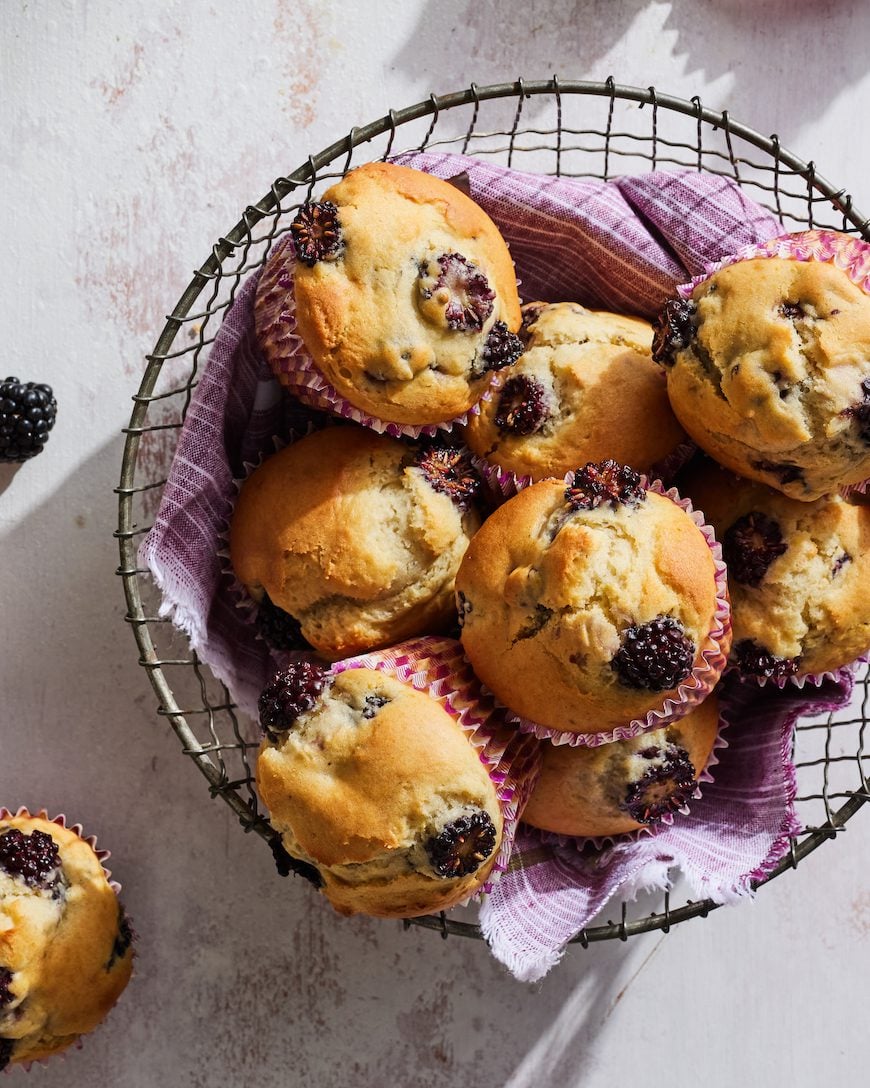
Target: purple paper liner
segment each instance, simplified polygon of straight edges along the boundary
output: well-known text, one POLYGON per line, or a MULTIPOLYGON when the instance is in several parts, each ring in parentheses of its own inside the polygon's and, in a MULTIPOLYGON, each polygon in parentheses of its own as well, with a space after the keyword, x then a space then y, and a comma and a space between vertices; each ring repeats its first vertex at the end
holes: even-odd
POLYGON ((458 641, 441 636, 423 636, 387 649, 355 656, 334 664, 331 670, 334 674, 357 668, 377 669, 435 698, 463 729, 488 771, 496 790, 504 822, 502 842, 489 876, 482 886, 467 902, 490 890, 500 874, 506 870, 512 850, 518 820, 540 768, 540 746, 531 738, 506 727, 493 701, 484 695, 458 641))
POLYGON ((471 416, 480 413, 479 403, 491 396, 490 388, 485 389, 477 404, 460 416, 435 424, 419 425, 403 424, 381 419, 358 408, 338 392, 319 369, 306 349, 297 328, 293 282, 295 258, 289 237, 280 242, 270 256, 263 270, 256 301, 258 335, 261 340, 261 349, 278 380, 294 397, 307 406, 360 424, 377 432, 396 437, 418 438, 422 435, 433 436, 440 431, 451 432, 455 426, 465 424, 471 416))
MULTIPOLYGON (((609 730, 593 733, 574 733, 546 726, 519 715, 507 708, 506 718, 521 731, 549 741, 553 744, 592 747, 637 736, 681 718, 710 693, 726 667, 731 634, 731 620, 726 568, 722 558, 721 548, 711 527, 705 521, 702 513, 693 509, 690 500, 681 498, 675 488, 665 489, 659 480, 650 482, 645 476, 641 480, 644 489, 668 499, 685 511, 701 532, 713 556, 716 587, 716 603, 708 648, 702 651, 703 664, 694 668, 689 678, 677 687, 677 698, 666 698, 661 707, 650 710, 644 716, 609 730)), ((564 477, 567 486, 572 478, 570 473, 564 477)))

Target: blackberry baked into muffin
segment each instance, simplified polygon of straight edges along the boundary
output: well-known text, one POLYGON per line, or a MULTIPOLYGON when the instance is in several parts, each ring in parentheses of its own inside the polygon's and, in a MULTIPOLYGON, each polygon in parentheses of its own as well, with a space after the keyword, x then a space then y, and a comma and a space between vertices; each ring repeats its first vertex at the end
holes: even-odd
POLYGON ((466 455, 456 448, 427 444, 412 447, 357 426, 336 426, 314 433, 270 457, 242 484, 230 531, 230 556, 235 575, 260 605, 264 636, 278 649, 301 648, 307 643, 328 659, 336 659, 368 649, 385 646, 415 634, 435 632, 453 623, 453 580, 468 542, 481 521, 473 503, 479 484, 466 455), (290 639, 279 645, 270 637, 281 626, 290 639))
POLYGON ((756 482, 741 479, 708 461, 694 466, 684 479, 684 489, 713 525, 722 544, 732 605, 733 638, 732 661, 741 672, 758 677, 778 679, 818 674, 850 663, 870 648, 870 507, 853 505, 834 495, 806 504, 756 482))
POLYGON ((652 327, 640 319, 587 309, 573 302, 550 304, 532 303, 522 307, 526 351, 515 363, 496 374, 490 397, 466 426, 466 441, 474 453, 497 467, 536 481, 553 476, 563 476, 579 464, 610 458, 656 476, 655 468, 687 440, 670 407, 663 369, 651 359, 652 327))
POLYGON ((130 980, 132 968, 131 928, 93 848, 71 829, 39 817, 20 815, 0 820, 0 1069, 9 1064, 40 1059, 67 1048, 102 1022, 130 980))
POLYGON ((724 266, 694 288, 690 299, 670 300, 658 320, 654 357, 668 368, 668 393, 675 413, 690 436, 718 462, 744 477, 758 480, 799 500, 808 501, 870 477, 870 298, 836 265, 823 260, 799 260, 786 257, 755 257, 724 266))
POLYGON ((478 752, 456 720, 431 696, 376 669, 354 668, 332 675, 316 665, 302 662, 277 675, 260 697, 260 722, 266 735, 257 763, 257 788, 287 852, 305 867, 336 910, 343 914, 364 913, 384 917, 409 917, 449 908, 479 890, 492 868, 502 839, 503 822, 495 787, 478 752))
POLYGON ((479 679, 514 713, 541 726, 571 734, 601 734, 644 718, 652 710, 675 718, 689 709, 685 693, 706 694, 719 677, 727 634, 720 629, 726 610, 710 545, 690 515, 668 497, 645 489, 638 474, 611 461, 577 470, 568 486, 561 480, 545 480, 522 491, 490 515, 469 546, 456 578, 463 646, 479 679))
POLYGON ((569 836, 604 837, 627 833, 657 824, 667 815, 683 808, 696 791, 698 780, 709 762, 719 728, 719 712, 717 696, 712 695, 678 721, 629 739, 593 747, 575 747, 542 742, 542 769, 523 813, 523 821, 536 828, 569 836))
POLYGON ((276 250, 264 269, 255 301, 256 329, 261 348, 280 379, 287 346, 282 320, 290 290, 294 295, 297 327, 307 350, 324 376, 350 404, 383 420, 412 425, 431 425, 451 420, 467 412, 484 394, 493 370, 512 362, 523 348, 515 334, 521 321, 514 267, 504 240, 486 213, 459 189, 435 176, 382 161, 354 169, 316 201, 303 206, 291 225, 293 246, 276 250))

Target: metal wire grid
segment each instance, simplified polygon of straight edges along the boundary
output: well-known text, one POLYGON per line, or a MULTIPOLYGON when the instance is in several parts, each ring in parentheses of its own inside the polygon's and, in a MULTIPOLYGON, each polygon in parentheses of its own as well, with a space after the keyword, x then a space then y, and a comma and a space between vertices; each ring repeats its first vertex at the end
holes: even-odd
MULTIPOLYGON (((174 447, 210 344, 243 279, 262 264, 273 243, 286 232, 299 205, 357 164, 408 150, 439 149, 491 157, 510 167, 570 177, 601 179, 653 169, 694 169, 731 178, 791 228, 828 227, 870 238, 870 222, 854 208, 849 194, 829 184, 815 169, 783 148, 775 135, 768 138, 704 106, 698 97, 686 101, 659 94, 655 89, 554 79, 477 87, 426 100, 357 128, 275 182, 258 204, 246 206, 239 222, 217 241, 174 308, 147 363, 126 434, 119 488, 119 569, 141 666, 146 670, 159 700, 158 713, 168 720, 187 754, 208 780, 210 793, 230 805, 246 832, 253 831, 272 844, 275 837, 258 806, 249 751, 259 746, 253 726, 238 715, 227 688, 215 679, 168 620, 157 615, 159 596, 146 570, 137 566, 137 546, 153 520, 174 447)), ((862 668, 851 709, 800 722, 795 737, 799 813, 807 830, 762 884, 793 867, 825 841, 835 837, 870 796, 870 668, 862 668)), ((716 909, 710 900, 673 906, 666 892, 659 911, 631 918, 629 904, 622 902, 619 919, 585 929, 575 940, 583 946, 670 926, 716 909)), ((465 936, 481 936, 477 926, 442 915, 413 919, 413 924, 465 936)))

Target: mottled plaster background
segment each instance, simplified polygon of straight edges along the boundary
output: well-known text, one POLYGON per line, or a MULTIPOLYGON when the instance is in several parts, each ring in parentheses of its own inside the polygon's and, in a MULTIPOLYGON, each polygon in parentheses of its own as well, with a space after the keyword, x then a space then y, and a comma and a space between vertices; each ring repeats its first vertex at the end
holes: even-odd
POLYGON ((657 1086, 760 1084, 806 1088, 852 1080, 866 1064, 866 980, 870 971, 870 889, 867 816, 750 904, 628 943, 572 950, 544 982, 531 988, 510 979, 481 944, 370 920, 339 920, 300 882, 277 880, 268 855, 216 801, 160 717, 126 625, 112 532, 124 426, 143 363, 168 311, 214 242, 273 179, 358 124, 436 92, 516 77, 615 78, 703 101, 781 140, 870 206, 870 151, 863 135, 870 98, 870 6, 862 0, 742 0, 650 2, 646 0, 404 0, 261 0, 255 3, 154 0, 0 0, 2 138, 3 372, 52 383, 60 405, 59 423, 44 455, 17 473, 0 472, 0 712, 3 732, 0 802, 66 811, 109 847, 141 940, 135 979, 108 1023, 67 1059, 33 1071, 28 1082, 49 1088, 258 1085, 566 1088, 634 1083, 657 1086))

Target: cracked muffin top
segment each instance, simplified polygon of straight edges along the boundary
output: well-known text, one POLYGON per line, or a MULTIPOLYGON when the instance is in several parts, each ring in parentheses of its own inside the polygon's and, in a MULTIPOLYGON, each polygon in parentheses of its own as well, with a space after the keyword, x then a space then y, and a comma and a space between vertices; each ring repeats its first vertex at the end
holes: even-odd
POLYGON ((712 648, 710 633, 715 624, 717 590, 714 560, 705 538, 690 516, 669 498, 642 489, 638 474, 610 462, 576 471, 572 485, 553 479, 530 486, 495 511, 472 540, 456 578, 464 648, 480 680, 514 713, 546 727, 570 733, 599 733, 627 724, 664 705, 697 668, 705 666, 703 685, 716 683, 701 654, 712 648))
POLYGON ((294 290, 298 332, 318 367, 339 393, 358 408, 381 419, 410 425, 437 424, 463 415, 480 399, 491 379, 491 372, 515 360, 523 346, 517 337, 520 315, 515 271, 505 242, 486 213, 455 186, 421 171, 382 162, 362 165, 328 190, 321 201, 303 205, 291 228, 296 259, 292 287, 287 276, 289 247, 276 252, 264 269, 255 304, 258 337, 267 359, 280 349, 280 316, 288 290, 294 290))
POLYGON ((654 355, 668 367, 668 390, 674 412, 691 437, 717 461, 743 476, 757 480, 800 500, 809 501, 870 476, 870 299, 842 270, 825 261, 773 257, 747 259, 722 268, 696 287, 690 300, 671 300, 658 320, 654 355))
POLYGON ((132 970, 132 930, 93 848, 73 831, 43 818, 19 816, 0 820, 0 1058, 0 1066, 44 1058, 75 1043, 80 1036, 94 1029, 106 1016, 129 981, 132 970))
POLYGON ((528 476, 536 481, 552 476, 563 476, 578 464, 610 458, 648 473, 687 439, 669 405, 664 370, 651 359, 652 327, 644 320, 587 309, 573 302, 552 304, 530 303, 523 307, 523 327, 527 350, 515 363, 496 374, 490 399, 482 403, 480 414, 468 421, 465 441, 477 455, 519 476, 528 476))
POLYGON ((694 466, 684 479, 685 490, 715 529, 722 544, 732 605, 733 636, 732 661, 746 674, 776 678, 819 673, 846 665, 870 648, 870 507, 851 505, 838 496, 829 496, 810 503, 797 501, 759 483, 741 479, 709 462, 694 466))
POLYGON ((261 724, 267 736, 260 750, 257 768, 258 789, 288 854, 314 869, 316 882, 339 913, 407 917, 448 908, 474 893, 489 874, 501 841, 503 822, 495 788, 477 751, 455 719, 433 697, 375 669, 350 669, 333 676, 312 665, 299 665, 280 673, 264 691, 260 702, 261 724))
POLYGON ((522 816, 523 821, 540 829, 569 836, 600 837, 619 835, 657 824, 667 813, 674 813, 688 803, 709 760, 719 728, 719 708, 715 694, 678 721, 635 737, 592 748, 542 743, 542 768, 522 816))
POLYGON ((319 431, 278 452, 255 470, 242 486, 230 528, 230 557, 236 576, 262 608, 279 610, 296 620, 302 639, 328 659, 336 659, 446 627, 453 619, 453 579, 469 540, 481 521, 473 503, 479 484, 466 456, 453 447, 429 445, 411 446, 356 426, 335 426, 319 431))

